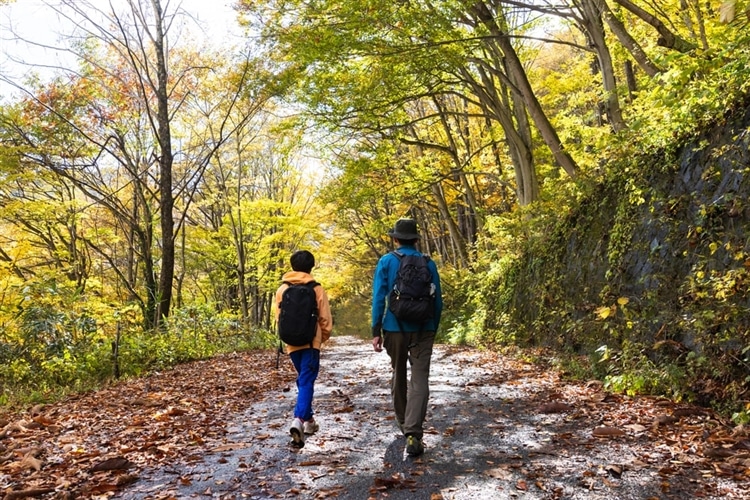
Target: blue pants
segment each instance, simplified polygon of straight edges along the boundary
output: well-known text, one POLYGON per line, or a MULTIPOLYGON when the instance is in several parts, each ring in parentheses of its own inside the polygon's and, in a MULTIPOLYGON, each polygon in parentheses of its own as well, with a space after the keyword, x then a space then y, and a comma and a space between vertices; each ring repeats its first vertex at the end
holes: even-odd
POLYGON ((308 421, 313 419, 313 411, 312 404, 314 389, 314 384, 319 372, 320 360, 320 352, 318 349, 309 348, 290 352, 290 357, 298 374, 296 382, 298 391, 297 400, 294 412, 294 417, 302 419, 304 421, 308 421))

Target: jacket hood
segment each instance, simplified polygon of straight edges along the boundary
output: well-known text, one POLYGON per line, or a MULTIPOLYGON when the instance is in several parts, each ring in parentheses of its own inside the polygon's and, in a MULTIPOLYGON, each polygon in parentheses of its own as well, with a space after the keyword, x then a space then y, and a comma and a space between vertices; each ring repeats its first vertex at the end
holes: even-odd
POLYGON ((309 274, 304 272, 296 271, 289 271, 283 275, 282 280, 283 281, 295 284, 302 284, 307 283, 315 279, 309 274))

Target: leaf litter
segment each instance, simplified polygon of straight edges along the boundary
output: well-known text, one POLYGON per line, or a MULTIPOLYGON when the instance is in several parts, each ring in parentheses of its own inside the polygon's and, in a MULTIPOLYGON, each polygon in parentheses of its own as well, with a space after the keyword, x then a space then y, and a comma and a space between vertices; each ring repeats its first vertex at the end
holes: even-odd
POLYGON ((600 383, 574 383, 563 380, 558 372, 490 352, 460 347, 436 346, 431 376, 431 400, 425 432, 426 454, 416 458, 407 457, 390 409, 388 355, 373 353, 368 340, 336 336, 323 351, 315 398, 316 417, 321 427, 300 450, 289 447, 288 427, 296 396, 294 367, 285 359, 277 370, 274 351, 238 353, 190 363, 145 378, 130 380, 46 406, 35 406, 23 414, 6 416, 0 423, 0 487, 4 498, 79 499, 277 498, 398 499, 616 499, 750 498, 750 434, 743 426, 735 426, 712 411, 655 397, 632 397, 604 392, 600 383))

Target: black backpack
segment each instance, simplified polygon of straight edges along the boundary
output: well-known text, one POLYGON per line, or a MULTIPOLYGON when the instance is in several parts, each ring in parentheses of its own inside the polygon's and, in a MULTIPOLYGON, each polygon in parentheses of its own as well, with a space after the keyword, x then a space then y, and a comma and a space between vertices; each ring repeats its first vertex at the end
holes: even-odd
POLYGON ((311 343, 315 336, 318 322, 318 311, 316 295, 314 288, 319 284, 314 281, 303 284, 294 284, 284 281, 288 286, 282 294, 278 324, 278 333, 281 341, 292 346, 303 346, 311 343))
POLYGON ((396 251, 391 252, 398 257, 400 262, 396 280, 389 296, 389 309, 398 320, 415 323, 426 323, 434 316, 435 288, 432 282, 432 275, 427 265, 429 257, 422 255, 406 255, 396 251))

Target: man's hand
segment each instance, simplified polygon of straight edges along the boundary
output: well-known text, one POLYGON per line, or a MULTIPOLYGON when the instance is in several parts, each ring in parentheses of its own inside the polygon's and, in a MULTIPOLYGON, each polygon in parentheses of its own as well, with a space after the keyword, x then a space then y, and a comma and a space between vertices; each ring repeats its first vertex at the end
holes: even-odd
POLYGON ((380 352, 383 350, 382 345, 383 345, 382 336, 377 336, 372 338, 372 342, 373 348, 375 352, 380 352))

